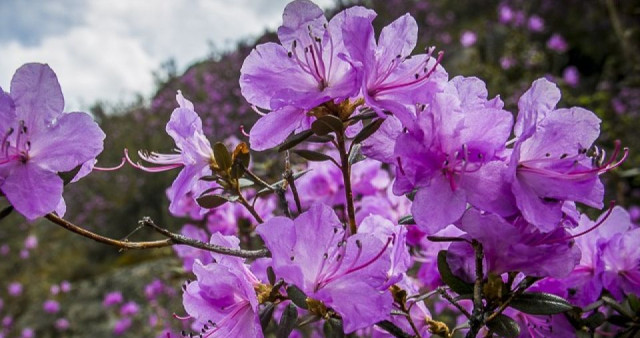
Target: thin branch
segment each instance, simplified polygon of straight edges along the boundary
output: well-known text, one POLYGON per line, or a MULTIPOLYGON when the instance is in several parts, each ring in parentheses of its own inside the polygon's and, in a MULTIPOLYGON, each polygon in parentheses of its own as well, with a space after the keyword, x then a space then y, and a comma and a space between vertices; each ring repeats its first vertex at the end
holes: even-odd
POLYGON ((350 232, 351 235, 356 234, 357 228, 355 218, 355 210, 350 176, 351 172, 351 167, 349 163, 348 156, 346 150, 344 130, 336 133, 337 135, 338 149, 342 166, 341 167, 344 182, 346 202, 347 204, 347 213, 350 232))
POLYGON ((159 226, 149 217, 145 217, 138 223, 149 226, 159 233, 170 239, 173 243, 187 245, 192 247, 227 255, 245 258, 258 258, 270 256, 270 252, 266 249, 252 250, 234 249, 222 246, 193 239, 179 234, 173 233, 166 229, 159 226))
POLYGON ((465 309, 452 297, 447 293, 446 289, 442 287, 439 287, 435 290, 437 290, 439 294, 457 308, 466 318, 470 318, 471 314, 465 309))
POLYGON ((394 324, 390 321, 386 320, 379 322, 375 324, 395 337, 404 338, 411 338, 412 336, 403 331, 403 330, 394 324))
POLYGON ((291 189, 293 195, 297 210, 297 211, 299 215, 302 211, 301 201, 295 184, 295 180, 293 176, 293 172, 289 169, 288 168, 285 172, 284 177, 285 179, 288 183, 291 189))
POLYGON ((118 240, 100 235, 74 224, 52 213, 45 215, 46 219, 72 232, 95 241, 122 249, 146 249, 166 247, 178 244, 182 244, 201 249, 228 255, 246 258, 256 258, 269 256, 269 251, 265 249, 252 251, 233 249, 196 240, 177 234, 172 233, 165 229, 158 226, 149 218, 145 217, 140 223, 151 227, 168 238, 163 240, 153 241, 134 242, 118 240))
POLYGON ((476 337, 480 329, 485 323, 483 320, 485 309, 482 301, 483 297, 482 283, 484 278, 483 265, 483 248, 481 243, 473 239, 472 244, 475 254, 475 274, 476 278, 474 283, 473 302, 473 309, 472 314, 469 320, 470 329, 465 337, 470 338, 476 337))
POLYGON ((240 191, 239 187, 237 192, 238 196, 238 200, 252 215, 259 224, 264 223, 264 221, 260 215, 257 212, 252 204, 247 201, 240 191))
POLYGON ((58 225, 70 231, 98 242, 120 248, 121 249, 143 249, 167 247, 176 244, 169 238, 164 240, 139 242, 133 242, 118 240, 103 236, 90 231, 76 225, 52 213, 49 213, 44 217, 53 223, 58 225))
POLYGON ((518 285, 516 289, 511 294, 499 307, 496 311, 486 318, 485 323, 492 320, 502 313, 517 296, 521 294, 533 284, 541 278, 535 277, 527 277, 521 281, 518 285))

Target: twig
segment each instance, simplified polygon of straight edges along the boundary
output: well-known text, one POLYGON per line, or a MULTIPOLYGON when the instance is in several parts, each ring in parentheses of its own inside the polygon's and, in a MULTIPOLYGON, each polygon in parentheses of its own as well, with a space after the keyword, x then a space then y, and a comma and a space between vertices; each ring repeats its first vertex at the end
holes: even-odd
POLYGON ((103 236, 90 231, 74 224, 52 213, 45 216, 49 221, 77 234, 95 241, 101 243, 124 249, 146 249, 166 247, 178 244, 182 244, 201 249, 228 255, 246 258, 254 258, 267 257, 271 254, 265 249, 252 251, 229 248, 192 239, 169 231, 156 225, 150 218, 146 217, 139 221, 140 225, 145 225, 150 226, 155 230, 168 238, 163 240, 153 241, 134 242, 118 240, 103 236))
POLYGON ((389 333, 395 337, 404 338, 409 338, 413 337, 409 334, 408 334, 391 322, 387 320, 386 320, 376 323, 377 327, 378 326, 389 333))
POLYGON ((182 244, 201 249, 227 255, 245 258, 258 258, 270 256, 270 252, 266 249, 252 250, 234 249, 218 245, 197 240, 178 234, 170 232, 170 231, 159 226, 149 217, 145 217, 138 223, 149 226, 159 233, 167 237, 176 244, 182 244))
POLYGON ((515 298, 516 297, 521 294, 533 284, 541 278, 535 277, 527 277, 519 283, 515 291, 512 292, 505 302, 501 304, 497 310, 488 317, 486 318, 485 322, 488 322, 492 320, 502 313, 515 298))
POLYGON ((52 213, 49 213, 44 217, 53 223, 58 225, 70 231, 98 242, 120 248, 121 249, 145 249, 166 247, 175 244, 171 238, 155 241, 133 242, 117 240, 97 234, 76 225, 52 213))
POLYGON ((238 200, 252 215, 259 224, 264 223, 264 221, 260 215, 258 214, 253 205, 248 202, 245 198, 240 191, 239 187, 237 192, 238 196, 238 200))
POLYGON ((345 194, 347 206, 347 213, 350 232, 351 235, 356 234, 357 228, 355 218, 355 210, 352 191, 351 182, 350 178, 351 170, 346 150, 344 130, 340 132, 336 132, 337 136, 338 149, 340 156, 341 164, 341 169, 343 177, 345 190, 345 194))
POLYGON ((284 177, 285 179, 288 183, 291 189, 293 195, 297 210, 298 214, 300 214, 302 210, 301 201, 295 184, 295 180, 292 173, 291 169, 287 169, 285 172, 284 177))
POLYGON ((457 308, 465 317, 470 318, 471 314, 465 309, 454 299, 449 295, 444 287, 439 287, 436 289, 439 294, 457 308))
POLYGON ((475 254, 475 274, 476 278, 474 283, 473 302, 473 309, 471 317, 469 319, 469 323, 470 329, 465 337, 470 338, 476 337, 480 329, 484 323, 484 305, 482 301, 483 296, 482 283, 484 278, 483 265, 483 249, 482 244, 473 239, 472 244, 475 254))

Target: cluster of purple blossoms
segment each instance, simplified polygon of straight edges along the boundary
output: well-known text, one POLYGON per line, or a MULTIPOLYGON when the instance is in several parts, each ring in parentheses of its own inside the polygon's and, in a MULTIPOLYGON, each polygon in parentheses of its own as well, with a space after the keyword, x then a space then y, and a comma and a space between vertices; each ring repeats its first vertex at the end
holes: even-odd
MULTIPOLYGON (((250 131, 250 148, 259 151, 279 146, 294 132, 334 146, 313 146, 295 151, 314 160, 298 181, 288 169, 284 180, 271 185, 252 172, 248 147, 241 142, 231 154, 223 143, 210 144, 193 104, 177 92, 177 107, 165 128, 176 144, 176 154, 139 152, 139 157, 156 167, 146 167, 125 157, 133 166, 149 173, 182 168, 168 192, 171 214, 192 218, 179 235, 170 236, 186 270, 197 278, 183 286, 184 318, 201 337, 263 337, 273 316, 281 318, 277 329, 290 334, 298 320, 296 307, 308 318, 322 320, 330 327, 337 320, 343 333, 382 336, 400 329, 423 337, 431 334, 452 335, 445 323, 433 320, 431 313, 459 311, 471 334, 494 333, 490 318, 510 318, 524 336, 562 336, 576 331, 568 319, 557 314, 571 308, 564 298, 587 308, 603 296, 621 302, 640 291, 640 231, 623 208, 612 208, 595 223, 581 213, 583 206, 603 209, 604 187, 599 175, 617 167, 627 156, 618 143, 609 159, 594 144, 600 133, 600 118, 581 107, 556 108, 562 96, 554 82, 538 79, 519 99, 517 115, 507 111, 500 97, 490 98, 484 82, 476 77, 449 77, 433 47, 415 55, 418 25, 412 15, 404 14, 376 34, 372 25, 376 12, 356 5, 327 20, 319 7, 307 0, 294 0, 285 9, 277 43, 260 44, 246 57, 239 80, 243 96, 262 116, 250 131), (519 304, 529 281, 538 282, 529 290, 563 308, 556 312, 526 311, 519 304), (423 301, 438 292, 450 303, 434 301, 431 312, 423 301), (243 251, 242 246, 264 243, 264 250, 243 251), (450 290, 474 303, 448 299, 450 290), (262 257, 251 263, 240 257, 262 257), (286 216, 274 216, 280 208, 286 216)), ((14 208, 30 220, 54 212, 64 214, 60 173, 79 169, 74 181, 92 171, 105 136, 88 114, 62 113, 63 101, 56 76, 47 65, 27 64, 17 71, 8 94, 0 90, 0 189, 14 208)), ((140 309, 135 302, 125 302, 120 292, 106 294, 104 307, 119 305, 114 334, 124 334, 140 309)), ((505 5, 500 8, 500 21, 523 26, 527 18, 505 5)), ((160 281, 149 284, 144 292, 151 303, 165 291, 160 281)), ((532 15, 527 22, 531 32, 543 31, 544 20, 532 15)), ((560 36, 553 35, 548 48, 561 52, 568 48, 560 36)), ((43 303, 45 312, 56 313, 61 309, 55 300, 43 303)), ((460 43, 471 47, 478 36, 466 31, 460 43)), ((22 283, 9 284, 8 294, 18 297, 22 292, 22 283)), ((568 68, 567 83, 577 85, 575 70, 568 68)), ((24 243, 26 249, 37 247, 35 236, 24 243)))

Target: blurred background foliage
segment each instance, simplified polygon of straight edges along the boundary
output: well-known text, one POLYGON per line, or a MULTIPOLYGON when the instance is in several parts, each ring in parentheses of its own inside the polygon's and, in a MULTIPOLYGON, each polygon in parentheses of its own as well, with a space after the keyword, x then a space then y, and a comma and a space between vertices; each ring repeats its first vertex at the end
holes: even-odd
MULTIPOLYGON (((480 77, 486 82, 491 96, 500 94, 508 110, 517 113, 517 99, 537 77, 547 77, 558 83, 563 95, 560 107, 581 106, 593 111, 603 120, 599 145, 610 152, 616 139, 631 149, 629 159, 618 169, 603 176, 608 186, 606 200, 615 199, 619 205, 630 207, 640 205, 640 1, 591 0, 489 1, 472 0, 460 1, 338 1, 331 13, 360 2, 379 13, 375 23, 377 30, 407 12, 415 17, 419 25, 418 50, 432 45, 445 52, 443 63, 450 76, 462 75, 480 77)), ((24 328, 32 328, 38 336, 111 336, 120 314, 101 305, 105 293, 117 290, 140 305, 140 312, 132 317, 131 328, 123 333, 130 337, 153 336, 167 327, 179 328, 181 324, 170 313, 182 313, 180 292, 150 303, 144 295, 145 285, 158 278, 179 291, 180 282, 190 277, 181 271, 181 263, 169 248, 140 252, 124 252, 81 238, 45 221, 29 224, 18 215, 12 214, 0 222, 0 319, 0 331, 11 337, 19 336, 24 328), (56 314, 45 313, 42 303, 48 299, 59 300, 62 309, 56 314), (64 280, 71 281, 72 291, 51 295, 50 287, 64 280), (71 326, 65 330, 55 329, 55 320, 67 317, 71 326), (23 287, 21 295, 10 295, 9 284, 19 282, 23 287), (35 248, 25 244, 26 236, 36 236, 38 243, 35 248)), ((211 54, 179 74, 171 60, 156 72, 157 91, 150 100, 142 98, 129 104, 96 103, 91 111, 107 135, 104 151, 97 164, 104 167, 118 164, 125 148, 134 152, 140 148, 170 153, 173 143, 163 128, 176 105, 175 94, 178 89, 195 104, 195 109, 202 117, 205 133, 213 143, 232 137, 246 141, 239 128, 243 124, 248 131, 258 117, 241 96, 238 81, 242 62, 255 44, 278 39, 272 32, 266 32, 261 38, 239 43, 236 50, 211 54)), ((116 172, 95 172, 78 183, 67 186, 65 192, 68 208, 66 218, 99 233, 115 238, 123 238, 134 230, 141 216, 150 216, 157 222, 176 232, 186 220, 172 217, 167 212, 168 201, 165 194, 177 172, 147 174, 127 166, 116 172)), ((263 168, 279 168, 283 159, 267 154, 254 154, 254 160, 268 162, 263 168)), ((157 235, 144 228, 130 236, 130 240, 156 239, 157 235)))

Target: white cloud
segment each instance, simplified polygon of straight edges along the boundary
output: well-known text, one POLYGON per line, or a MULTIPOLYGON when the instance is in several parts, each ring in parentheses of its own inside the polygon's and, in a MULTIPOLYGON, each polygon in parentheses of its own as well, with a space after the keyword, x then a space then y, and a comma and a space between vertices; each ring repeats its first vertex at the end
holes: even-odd
MULTIPOLYGON (((174 58, 181 69, 194 61, 205 57, 210 50, 208 42, 213 42, 217 47, 230 48, 238 39, 258 36, 267 28, 275 28, 281 23, 281 12, 288 1, 250 0, 227 1, 223 0, 114 0, 110 1, 90 0, 86 5, 83 19, 61 34, 41 37, 39 44, 26 44, 14 39, 0 43, 0 85, 8 92, 11 76, 20 65, 27 62, 42 62, 50 64, 58 75, 66 100, 66 110, 82 110, 98 99, 112 101, 129 100, 137 93, 150 95, 153 84, 152 71, 158 69, 163 61, 174 58)), ((323 7, 331 6, 332 0, 317 1, 323 7)))

